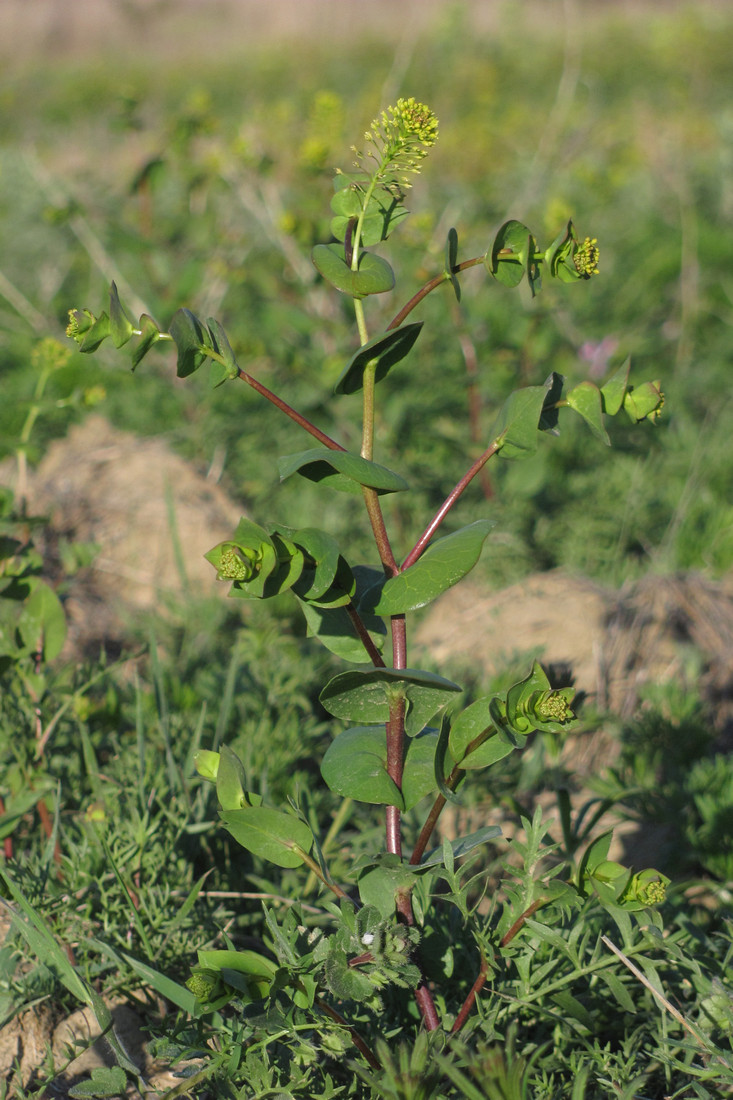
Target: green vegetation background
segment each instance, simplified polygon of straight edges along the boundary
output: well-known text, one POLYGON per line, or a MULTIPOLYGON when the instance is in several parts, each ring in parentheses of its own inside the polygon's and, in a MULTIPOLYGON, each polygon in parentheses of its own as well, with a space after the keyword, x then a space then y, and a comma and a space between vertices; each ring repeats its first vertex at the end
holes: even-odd
MULTIPOLYGON (((733 435, 729 427, 733 308, 733 14, 726 4, 667 8, 504 3, 492 33, 474 33, 471 4, 445 3, 431 28, 415 35, 399 21, 350 40, 288 38, 242 41, 206 24, 227 9, 212 6, 198 23, 187 13, 182 42, 161 4, 140 24, 135 2, 120 6, 122 30, 98 50, 79 39, 68 52, 6 55, 0 79, 0 458, 12 452, 37 383, 30 356, 41 337, 63 335, 69 307, 103 308, 112 277, 132 310, 150 312, 164 326, 179 305, 222 320, 241 364, 346 445, 356 443, 354 398, 329 398, 356 340, 350 304, 319 283, 308 254, 329 235, 331 179, 377 111, 404 93, 429 103, 440 119, 441 137, 409 199, 413 214, 384 250, 397 272, 398 292, 366 303, 371 333, 377 333, 422 282, 442 267, 447 229, 458 228, 461 259, 481 254, 505 218, 520 217, 546 245, 569 217, 601 246, 601 274, 583 286, 545 286, 536 300, 469 271, 460 308, 447 287, 420 309, 427 322, 415 352, 382 385, 376 459, 404 474, 420 492, 386 503, 397 551, 406 550, 467 465, 471 362, 486 431, 507 393, 559 371, 572 383, 601 376, 631 354, 633 379, 661 378, 668 400, 658 425, 609 425, 615 451, 609 456, 576 417, 528 463, 498 462, 491 472, 491 500, 477 483, 456 508, 455 527, 487 514, 498 522, 479 568, 485 580, 502 585, 538 568, 564 565, 614 584, 651 570, 697 569, 723 575, 733 560, 733 435)), ((237 601, 185 608, 156 626, 157 638, 134 683, 113 672, 81 691, 90 669, 68 665, 52 671, 42 720, 60 712, 41 761, 35 754, 36 707, 25 683, 8 675, 0 734, 2 797, 47 794, 58 849, 30 812, 12 824, 15 878, 64 943, 74 943, 79 968, 109 993, 135 988, 130 955, 184 982, 199 948, 226 926, 234 936, 263 934, 260 895, 303 896, 302 876, 287 871, 276 878, 217 830, 215 798, 193 776, 193 751, 227 743, 241 755, 260 792, 277 804, 292 795, 325 830, 335 802, 316 774, 333 728, 316 697, 336 662, 304 638, 281 604, 249 607, 245 630, 237 601)), ((172 355, 152 354, 134 378, 107 345, 92 359, 76 354, 48 385, 53 398, 106 391, 99 409, 120 428, 161 437, 202 468, 223 462, 225 485, 256 521, 308 524, 315 514, 349 549, 349 560, 372 559, 358 502, 277 480, 276 456, 308 445, 284 418, 241 385, 209 391, 203 375, 175 383, 172 355)), ((600 793, 635 796, 638 816, 671 827, 672 873, 706 873, 730 883, 730 758, 709 756, 711 732, 697 697, 672 684, 626 736, 619 768, 600 793)), ((597 1042, 615 1046, 593 1057, 622 1095, 671 1095, 657 1007, 634 986, 628 1014, 602 992, 587 991, 597 1042)), ((680 889, 664 916, 703 975, 690 971, 702 1020, 714 976, 730 984, 730 935, 722 908, 694 910, 680 889)), ((35 1000, 65 998, 50 970, 31 960, 18 978, 8 961, 0 977, 0 1019, 35 1000)), ((521 1018, 522 1034, 548 1049, 543 1097, 563 1095, 577 1075, 576 1053, 536 1019, 521 1018)), ((371 808, 359 805, 342 825, 343 854, 334 855, 334 878, 382 842, 383 825, 371 808)), ((494 798, 505 805, 553 776, 540 747, 523 762, 494 770, 494 798)), ((51 407, 36 424, 33 459, 84 410, 51 407)), ((674 1000, 690 998, 684 970, 670 963, 663 974, 674 1000)), ((719 1011, 729 1036, 730 1009, 719 1011)))
MULTIPOLYGON (((601 244, 601 275, 584 287, 545 287, 534 302, 469 272, 460 309, 447 290, 420 313, 429 320, 418 351, 383 391, 377 456, 422 489, 411 505, 395 499, 391 517, 408 546, 421 526, 425 504, 440 501, 464 468, 469 419, 465 350, 475 353, 482 423, 487 429, 500 402, 515 385, 540 382, 554 369, 576 383, 632 356, 632 378, 661 377, 668 398, 662 422, 635 430, 613 425, 614 461, 600 474, 606 455, 578 420, 527 464, 499 463, 492 473, 497 534, 481 568, 498 584, 538 568, 564 565, 613 582, 647 569, 694 568, 720 575, 733 559, 733 473, 728 376, 731 364, 733 167, 733 20, 725 7, 641 8, 509 4, 502 8, 496 32, 480 35, 471 30, 472 5, 447 4, 431 28, 412 37, 396 24, 350 42, 274 40, 208 51, 205 24, 155 57, 130 13, 129 34, 101 49, 8 66, 1 79, 0 214, 4 226, 0 285, 0 448, 10 450, 34 383, 27 361, 35 339, 50 332, 61 335, 69 306, 101 308, 111 276, 132 308, 145 307, 163 325, 181 303, 224 322, 241 363, 340 439, 353 443, 352 397, 329 403, 329 391, 357 339, 348 304, 319 283, 308 257, 313 244, 327 239, 332 170, 351 167, 349 151, 378 109, 399 94, 413 94, 431 105, 442 123, 439 143, 411 196, 412 216, 386 250, 398 273, 398 291, 367 303, 371 330, 376 333, 424 278, 441 267, 446 229, 457 226, 463 259, 483 252, 495 227, 508 216, 522 218, 547 242, 568 217, 601 244)), ((353 539, 358 506, 306 493, 301 483, 277 487, 275 456, 303 445, 287 422, 242 386, 207 393, 205 378, 174 386, 171 361, 161 353, 133 379, 111 349, 89 362, 77 354, 55 384, 60 397, 77 385, 106 387, 101 411, 120 427, 161 436, 203 467, 223 457, 226 487, 260 520, 307 520, 317 508, 337 533, 353 539)), ((455 513, 456 526, 488 508, 478 484, 455 513)), ((39 455, 49 435, 66 430, 68 412, 41 421, 35 437, 39 455)))

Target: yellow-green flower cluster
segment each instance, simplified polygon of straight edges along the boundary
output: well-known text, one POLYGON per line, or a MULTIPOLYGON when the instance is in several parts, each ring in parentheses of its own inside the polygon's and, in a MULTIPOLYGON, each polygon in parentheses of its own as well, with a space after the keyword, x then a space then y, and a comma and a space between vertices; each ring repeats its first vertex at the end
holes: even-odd
POLYGON ((430 108, 411 97, 398 99, 396 105, 389 107, 376 118, 364 138, 373 148, 370 154, 378 163, 378 172, 380 176, 390 172, 394 173, 399 183, 406 187, 410 186, 409 175, 420 172, 421 162, 438 139, 438 120, 430 108))
POLYGON ((219 579, 238 581, 245 581, 250 579, 254 571, 252 565, 244 560, 242 556, 235 547, 230 546, 223 551, 219 565, 218 574, 219 579))
POLYGON ((553 721, 563 723, 575 717, 563 692, 552 691, 544 694, 535 704, 536 715, 543 721, 553 721))
POLYGON ((599 249, 597 243, 597 239, 586 238, 577 248, 573 257, 574 266, 579 274, 587 278, 598 273, 599 249))

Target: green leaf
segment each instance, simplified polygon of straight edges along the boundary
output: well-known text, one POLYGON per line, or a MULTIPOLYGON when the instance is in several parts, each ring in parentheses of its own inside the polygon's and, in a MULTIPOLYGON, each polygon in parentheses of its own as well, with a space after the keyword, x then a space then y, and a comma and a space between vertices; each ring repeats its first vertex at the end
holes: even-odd
POLYGON ((220 323, 215 318, 207 318, 207 325, 213 350, 224 359, 223 364, 213 361, 210 379, 211 387, 215 388, 227 380, 235 378, 239 375, 239 368, 225 331, 220 323))
POLYGON ((560 233, 546 250, 544 256, 547 267, 552 276, 558 278, 561 282, 570 283, 579 281, 581 276, 574 265, 573 258, 578 239, 572 221, 568 221, 566 228, 560 233))
MULTIPOLYGON (((477 831, 451 842, 450 846, 454 860, 466 855, 476 847, 503 835, 499 826, 485 826, 477 831)), ((430 851, 417 866, 421 869, 429 867, 443 865, 444 859, 443 846, 442 845, 430 851)))
POLYGON ((401 789, 404 801, 405 810, 409 810, 437 788, 435 769, 435 758, 439 740, 439 731, 427 729, 408 741, 403 766, 403 773, 401 789))
POLYGON ((373 995, 374 988, 368 978, 357 970, 349 966, 345 953, 341 951, 332 951, 328 957, 323 971, 329 988, 333 996, 339 1001, 365 1001, 373 995))
POLYGON ((371 867, 358 877, 359 896, 364 906, 372 906, 377 909, 383 919, 387 919, 395 914, 395 896, 398 890, 408 889, 414 884, 416 868, 397 860, 395 856, 386 855, 378 866, 371 867))
POLYGON ((79 350, 83 353, 93 353, 110 334, 110 322, 107 313, 103 312, 93 323, 87 331, 79 344, 79 350))
POLYGON ((540 431, 547 431, 554 435, 558 435, 557 425, 559 417, 558 403, 562 400, 564 381, 564 376, 553 371, 544 382, 546 394, 538 426, 540 431))
POLYGON ((34 787, 30 789, 24 789, 8 798, 6 796, 4 812, 0 816, 0 840, 12 834, 19 823, 33 807, 53 789, 54 785, 50 777, 44 778, 36 772, 34 776, 34 787))
POLYGON ((0 866, 0 875, 15 904, 15 908, 11 907, 4 898, 0 898, 0 906, 4 908, 14 928, 23 935, 33 953, 55 976, 76 999, 85 1004, 92 1005, 89 986, 70 961, 66 953, 58 943, 45 920, 31 905, 3 868, 0 866))
POLYGON ((375 383, 380 382, 386 375, 391 367, 406 357, 414 344, 423 326, 423 322, 414 322, 390 330, 374 338, 360 348, 351 359, 338 380, 334 388, 335 393, 349 394, 361 391, 363 384, 363 374, 368 364, 376 360, 375 383))
POLYGON ((142 314, 140 318, 139 325, 141 335, 131 350, 131 368, 133 372, 153 345, 162 339, 162 335, 155 322, 148 314, 142 314))
POLYGON ((461 300, 461 288, 460 283, 456 275, 454 274, 453 269, 457 264, 458 240, 457 232, 455 228, 450 228, 447 236, 445 252, 445 269, 458 302, 461 300))
POLYGON ((240 808, 246 804, 245 790, 246 786, 246 778, 244 766, 238 756, 227 746, 223 745, 220 752, 216 778, 216 787, 217 797, 221 806, 225 810, 236 809, 240 808))
POLYGON ((36 912, 6 872, 0 866, 0 875, 15 903, 15 910, 1 897, 0 904, 8 908, 12 923, 24 937, 35 955, 47 968, 51 970, 75 998, 91 1007, 100 1028, 114 1052, 119 1065, 139 1079, 138 1069, 131 1061, 117 1037, 111 1012, 103 998, 70 962, 66 952, 57 942, 42 916, 36 912))
POLYGON ((303 861, 297 847, 308 853, 314 840, 309 826, 291 814, 263 806, 258 806, 220 812, 220 817, 225 827, 240 845, 254 854, 280 867, 290 868, 299 866, 303 861))
POLYGON ((566 394, 566 400, 568 405, 581 415, 588 425, 595 436, 610 447, 610 439, 605 429, 603 419, 601 391, 591 381, 584 381, 566 394))
POLYGON ((510 754, 516 746, 500 735, 493 722, 490 710, 490 696, 477 700, 464 710, 452 724, 449 737, 449 747, 451 755, 460 766, 467 770, 485 768, 510 754))
POLYGON ((193 761, 197 774, 206 780, 216 782, 220 758, 220 753, 209 750, 199 749, 193 753, 193 761))
POLYGON ((536 244, 528 228, 514 219, 508 221, 499 229, 485 262, 490 272, 499 282, 508 287, 515 287, 520 283, 530 263, 536 244))
POLYGON ((128 318, 120 301, 116 284, 112 281, 109 292, 110 302, 109 324, 111 337, 116 349, 128 342, 134 331, 134 326, 128 318))
MULTIPOLYGON (((346 564, 341 557, 338 545, 332 537, 322 530, 315 528, 294 529, 279 525, 272 530, 283 536, 303 550, 305 557, 302 573, 294 587, 294 592, 302 599, 317 599, 326 594, 331 587, 337 575, 337 571, 346 564)), ((353 584, 349 584, 347 591, 353 589, 353 584)))
POLYGON ((623 1011, 635 1016, 637 1012, 637 1007, 628 990, 615 973, 600 968, 597 972, 598 976, 606 985, 614 998, 623 1011))
POLYGON ((381 493, 401 491, 410 488, 403 478, 382 466, 345 451, 338 451, 325 448, 315 448, 304 452, 281 457, 278 462, 280 479, 284 480, 296 472, 312 481, 326 484, 340 491, 359 493, 363 484, 381 493))
POLYGON ((394 805, 404 811, 412 808, 436 787, 434 760, 438 737, 437 731, 428 730, 409 740, 403 765, 402 792, 388 774, 386 732, 383 725, 351 728, 337 735, 323 757, 321 772, 325 782, 337 794, 372 804, 394 805))
POLYGON ((459 686, 439 676, 423 670, 380 668, 366 671, 353 670, 342 673, 333 678, 322 691, 319 697, 324 707, 336 717, 366 725, 387 722, 389 715, 389 697, 395 694, 404 695, 407 701, 405 728, 408 735, 413 736, 421 731, 431 717, 446 705, 453 693, 462 690, 459 686))
POLYGON ((119 1097, 125 1095, 127 1080, 125 1072, 118 1066, 111 1067, 96 1067, 91 1070, 91 1078, 72 1087, 68 1091, 68 1096, 74 1100, 84 1100, 84 1098, 98 1098, 119 1097))
POLYGON ((195 1017, 201 1015, 201 1009, 194 994, 185 986, 152 968, 129 954, 122 952, 124 958, 133 970, 137 972, 155 992, 189 1015, 195 1017))
POLYGON ((463 578, 477 563, 485 540, 494 525, 494 521, 479 520, 459 530, 432 543, 416 563, 396 576, 366 592, 359 605, 360 609, 382 615, 400 614, 425 606, 463 578))
MULTIPOLYGON (((321 607, 299 598, 299 602, 307 623, 308 635, 315 637, 329 650, 350 663, 363 663, 367 657, 363 644, 355 633, 353 625, 347 611, 342 607, 321 607)), ((378 650, 382 651, 387 629, 382 619, 368 615, 361 615, 362 620, 378 650)))
POLYGON ((178 353, 177 366, 177 376, 183 379, 196 371, 208 356, 210 339, 202 322, 192 313, 187 309, 179 309, 174 315, 170 324, 170 334, 176 345, 178 353))
POLYGON ((328 787, 337 794, 370 804, 397 806, 401 810, 405 809, 404 799, 399 789, 387 772, 387 757, 386 734, 384 726, 365 726, 351 728, 338 734, 325 753, 321 765, 321 774, 328 787))
POLYGON ((543 386, 528 387, 512 392, 505 402, 491 430, 490 436, 492 443, 500 443, 499 455, 504 458, 520 458, 529 456, 536 450, 538 441, 538 427, 548 389, 547 383, 543 386))
POLYGON ((238 989, 252 999, 259 1000, 267 995, 278 968, 276 963, 257 952, 250 950, 217 949, 219 950, 198 950, 198 965, 207 970, 220 973, 224 981, 238 989), (235 980, 235 975, 244 976, 245 982, 239 982, 235 980))
POLYGON ((630 367, 630 356, 622 365, 601 388, 601 393, 603 401, 603 409, 609 415, 613 416, 620 410, 626 391, 630 367))
POLYGON ((44 661, 51 661, 61 652, 66 638, 67 624, 62 604, 51 587, 39 578, 31 577, 27 582, 32 592, 25 602, 17 624, 27 651, 41 654, 44 661))
POLYGON ((314 247, 311 254, 314 265, 320 274, 337 289, 355 298, 362 298, 370 294, 382 293, 393 289, 395 282, 394 272, 386 261, 368 252, 362 252, 359 257, 357 270, 353 270, 346 261, 343 244, 319 244, 314 247))
MULTIPOLYGON (((397 197, 386 188, 378 187, 372 192, 371 200, 362 224, 361 241, 363 246, 368 247, 386 239, 400 220, 407 216, 408 212, 397 197)), ((344 185, 336 192, 331 201, 331 208, 335 215, 330 224, 332 234, 339 241, 344 241, 349 221, 361 213, 364 197, 363 184, 361 188, 355 181, 342 177, 344 185)))
POLYGON ((591 875, 598 866, 607 860, 608 854, 613 836, 613 831, 609 830, 595 839, 587 848, 582 856, 578 871, 578 884, 582 889, 584 885, 584 880, 587 875, 591 875))
POLYGON ((233 581, 229 595, 241 598, 266 598, 275 594, 278 590, 275 584, 270 584, 270 579, 278 567, 278 562, 275 544, 264 529, 246 517, 242 517, 231 539, 223 541, 203 556, 216 568, 218 579, 233 581))

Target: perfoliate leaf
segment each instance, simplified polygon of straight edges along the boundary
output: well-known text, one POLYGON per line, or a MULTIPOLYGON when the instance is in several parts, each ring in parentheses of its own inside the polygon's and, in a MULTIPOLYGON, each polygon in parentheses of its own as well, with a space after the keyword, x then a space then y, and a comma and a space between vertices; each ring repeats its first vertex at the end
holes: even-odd
POLYGON ((85 333, 79 345, 80 352, 87 353, 93 353, 110 334, 110 322, 107 313, 103 312, 99 317, 94 320, 91 326, 85 333))
POLYGON ((603 401, 603 409, 610 416, 616 415, 622 405, 627 386, 630 369, 630 357, 628 357, 622 365, 601 388, 601 393, 603 401))
POLYGON ((497 233, 485 262, 490 272, 499 282, 508 287, 515 287, 520 283, 532 260, 532 256, 536 248, 536 243, 527 227, 521 223, 512 219, 504 224, 497 233))
MULTIPOLYGON (((407 216, 408 212, 397 197, 386 188, 376 187, 372 194, 370 203, 362 224, 361 245, 368 247, 386 239, 400 220, 407 216)), ((331 201, 331 208, 335 215, 330 226, 332 234, 339 241, 344 241, 349 221, 361 213, 365 189, 348 180, 334 195, 331 201)))
POLYGON ((211 339, 202 322, 189 309, 179 309, 174 315, 170 324, 170 334, 176 345, 178 353, 177 364, 177 376, 182 378, 194 373, 207 357, 211 343, 211 339))
POLYGON ((416 868, 402 862, 390 863, 387 856, 380 865, 368 869, 358 877, 359 895, 364 906, 372 906, 377 909, 383 920, 393 916, 395 911, 395 896, 398 890, 411 888, 415 880, 416 868))
POLYGON ((435 758, 439 740, 439 734, 437 730, 426 729, 408 741, 403 766, 403 774, 401 786, 405 809, 409 810, 429 794, 436 791, 435 758))
POLYGON ((389 716, 389 698, 396 693, 403 694, 407 702, 405 729, 410 737, 420 732, 431 717, 446 705, 453 693, 461 690, 459 686, 437 675, 420 670, 408 669, 377 668, 365 671, 354 670, 339 674, 328 683, 319 696, 324 707, 336 717, 366 725, 386 722, 389 716))
POLYGON ((367 486, 381 493, 406 490, 409 486, 400 476, 380 465, 348 452, 321 448, 315 448, 307 451, 281 457, 278 462, 280 479, 284 480, 296 472, 315 482, 321 482, 341 491, 360 493, 360 486, 367 486))
POLYGON ((217 385, 227 379, 236 378, 239 372, 239 368, 225 331, 219 322, 213 318, 207 318, 207 324, 212 348, 224 360, 223 364, 213 363, 211 367, 221 369, 221 378, 216 381, 212 377, 212 384, 217 385))
POLYGON ((155 322, 148 314, 142 314, 140 318, 139 325, 141 334, 131 349, 131 365, 133 372, 152 346, 163 337, 155 322))
MULTIPOLYGON (((337 542, 324 531, 316 528, 295 529, 279 525, 273 531, 282 535, 302 550, 305 556, 302 573, 294 587, 295 592, 301 599, 317 599, 327 593, 335 579, 342 560, 337 542)), ((347 590, 353 590, 353 585, 349 584, 347 590)))
POLYGON ((378 585, 366 593, 360 602, 360 609, 381 615, 401 614, 426 605, 459 581, 471 570, 479 559, 483 544, 495 521, 479 520, 431 544, 417 562, 399 574, 378 585))
POLYGON ((547 392, 547 384, 543 386, 528 387, 512 392, 505 402, 491 430, 490 438, 493 443, 501 443, 499 455, 504 458, 516 458, 527 457, 536 450, 538 441, 538 428, 547 392))
POLYGON ((361 298, 371 294, 382 293, 393 289, 395 282, 394 272, 386 261, 368 252, 362 252, 359 257, 357 270, 353 270, 346 261, 343 244, 319 244, 314 247, 311 254, 314 265, 321 275, 337 289, 355 298, 361 298))
POLYGON ((575 409, 587 423, 595 436, 610 447, 610 440, 603 423, 602 402, 601 393, 597 386, 589 381, 583 381, 566 394, 566 400, 569 407, 575 409))
POLYGON ((376 361, 375 382, 381 381, 386 375, 391 367, 405 358, 416 341, 424 322, 414 322, 392 329, 372 339, 358 350, 347 365, 334 387, 334 392, 346 394, 357 392, 362 389, 364 371, 370 362, 376 361))
POLYGON ((328 787, 339 795, 371 804, 393 805, 404 811, 405 805, 401 792, 389 775, 387 769, 387 756, 386 733, 384 726, 366 726, 348 729, 337 735, 325 753, 321 765, 321 774, 328 787))
POLYGON ((126 314, 120 301, 116 285, 113 281, 109 290, 110 304, 109 322, 111 338, 116 348, 120 348, 129 340, 133 333, 134 327, 126 314))

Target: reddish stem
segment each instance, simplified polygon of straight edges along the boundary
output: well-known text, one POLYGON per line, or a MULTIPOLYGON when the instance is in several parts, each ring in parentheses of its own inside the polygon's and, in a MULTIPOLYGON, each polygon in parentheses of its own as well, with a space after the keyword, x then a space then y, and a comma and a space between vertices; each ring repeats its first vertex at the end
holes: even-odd
MULTIPOLYGON (((37 807, 42 826, 45 834, 48 839, 52 838, 53 832, 53 825, 48 808, 44 799, 40 799, 37 804, 37 807)), ((61 848, 57 837, 54 847, 54 860, 57 865, 61 865, 62 859, 61 848)))
MULTIPOLYGON (((417 865, 421 860, 438 819, 447 801, 446 797, 442 794, 438 794, 424 823, 410 859, 410 864, 417 865)), ((453 792, 465 773, 465 770, 456 765, 446 780, 446 786, 453 792)))
POLYGON ((381 1069, 381 1065, 364 1041, 354 1028, 347 1023, 343 1016, 317 997, 315 1003, 322 1012, 338 1023, 346 1028, 354 1044, 370 1065, 372 1069, 377 1070, 381 1069))
POLYGON ((533 902, 519 917, 501 939, 500 944, 503 948, 508 945, 521 929, 527 919, 531 917, 545 902, 546 899, 540 898, 533 902))
POLYGON ((376 667, 385 667, 385 663, 381 655, 377 649, 365 625, 353 603, 351 601, 345 608, 356 633, 362 642, 372 663, 376 667))
POLYGON ((310 422, 309 420, 252 376, 240 368, 237 375, 257 392, 264 397, 325 446, 330 449, 345 452, 345 448, 336 442, 310 422))
POLYGON ((404 571, 417 561, 426 548, 429 542, 449 511, 454 505, 476 475, 493 455, 499 451, 501 444, 498 442, 493 442, 472 465, 467 472, 459 481, 441 506, 400 567, 400 571, 404 571))
POLYGON ((451 1030, 451 1034, 457 1034, 466 1021, 473 1007, 478 994, 485 984, 488 977, 489 971, 487 960, 482 956, 479 974, 467 996, 451 1030))
MULTIPOLYGON (((13 844, 12 833, 4 838, 3 845, 3 852, 6 860, 11 860, 13 857, 13 844)), ((4 799, 0 795, 0 816, 5 814, 5 806, 4 799)))
MULTIPOLYGON (((399 327, 410 313, 426 296, 449 278, 448 272, 443 271, 425 284, 406 304, 393 319, 387 327, 388 330, 399 327)), ((451 273, 455 274, 482 263, 485 257, 481 256, 463 262, 451 268, 451 273)))

